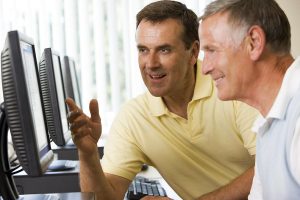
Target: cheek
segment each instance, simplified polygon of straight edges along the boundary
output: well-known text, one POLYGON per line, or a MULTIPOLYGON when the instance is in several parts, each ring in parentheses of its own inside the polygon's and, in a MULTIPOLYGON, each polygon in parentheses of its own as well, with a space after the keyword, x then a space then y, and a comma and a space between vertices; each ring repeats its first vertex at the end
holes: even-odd
POLYGON ((231 86, 237 88, 239 88, 242 84, 243 86, 243 80, 245 75, 245 71, 239 65, 233 61, 234 62, 228 62, 226 65, 226 71, 227 81, 228 79, 230 83, 231 81, 231 86))
POLYGON ((144 63, 142 57, 143 56, 138 56, 138 60, 139 68, 141 69, 142 68, 144 64, 142 63, 144 63))
POLYGON ((218 58, 216 53, 207 53, 204 55, 203 64, 204 65, 208 68, 211 68, 216 66, 217 63, 218 65, 218 58))
POLYGON ((235 67, 237 63, 236 57, 231 54, 227 52, 224 52, 220 53, 218 57, 214 58, 220 67, 221 65, 222 71, 226 71, 230 72, 231 71, 236 70, 235 67))
POLYGON ((142 59, 139 55, 138 59, 138 63, 139 67, 141 73, 143 73, 144 69, 145 71, 145 65, 146 67, 144 60, 145 59, 142 59))
POLYGON ((212 65, 216 60, 217 59, 213 57, 216 57, 211 53, 207 53, 204 58, 205 63, 208 65, 212 65))

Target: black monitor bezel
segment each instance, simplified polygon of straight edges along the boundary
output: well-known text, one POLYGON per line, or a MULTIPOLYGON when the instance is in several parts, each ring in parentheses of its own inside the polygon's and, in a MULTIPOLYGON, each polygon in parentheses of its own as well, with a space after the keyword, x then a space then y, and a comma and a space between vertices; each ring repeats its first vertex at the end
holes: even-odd
MULTIPOLYGON (((27 89, 23 87, 27 85, 26 81, 20 42, 24 42, 32 46, 36 75, 39 84, 38 71, 36 57, 35 47, 32 39, 25 35, 16 31, 10 31, 7 35, 5 46, 2 52, 2 56, 8 54, 9 58, 6 58, 8 63, 4 65, 1 59, 1 67, 3 94, 8 121, 13 143, 18 159, 24 170, 29 176, 40 176, 46 171, 54 156, 51 148, 49 139, 47 134, 47 130, 44 131, 47 138, 47 144, 40 152, 39 149, 37 139, 34 130, 35 130, 31 108, 30 109, 29 95, 27 89)), ((45 117, 43 112, 43 119, 45 124, 45 117)), ((41 95, 40 85, 39 87, 39 91, 41 95)), ((47 128, 46 123, 45 125, 46 130, 47 128)), ((43 99, 40 94, 41 100, 43 99)))
MULTIPOLYGON (((50 137, 55 144, 59 146, 65 146, 71 138, 70 131, 64 132, 63 130, 62 117, 59 109, 63 109, 67 115, 67 109, 66 104, 64 108, 60 108, 58 96, 57 91, 56 79, 54 71, 53 55, 58 57, 59 61, 60 75, 61 73, 62 83, 64 83, 62 74, 61 63, 60 55, 55 51, 50 48, 45 48, 39 63, 39 72, 43 101, 45 112, 48 129, 48 134, 49 132, 50 137)), ((65 100, 65 88, 62 88, 64 95, 65 100)))
POLYGON ((76 103, 78 105, 81 107, 82 107, 80 87, 79 86, 79 80, 77 72, 75 66, 75 61, 71 58, 68 56, 64 56, 64 63, 62 73, 63 71, 63 77, 65 84, 64 83, 65 87, 66 97, 69 97, 73 99, 76 103), (78 98, 79 102, 76 101, 75 92, 79 93, 78 94, 78 98), (74 70, 75 77, 74 78, 70 70, 74 70), (73 83, 72 79, 75 78, 76 86, 73 85, 73 83), (72 64, 74 65, 70 65, 70 62, 74 63, 72 64), (77 88, 77 91, 73 91, 76 90, 77 88), (71 69, 72 68, 74 69, 71 69))

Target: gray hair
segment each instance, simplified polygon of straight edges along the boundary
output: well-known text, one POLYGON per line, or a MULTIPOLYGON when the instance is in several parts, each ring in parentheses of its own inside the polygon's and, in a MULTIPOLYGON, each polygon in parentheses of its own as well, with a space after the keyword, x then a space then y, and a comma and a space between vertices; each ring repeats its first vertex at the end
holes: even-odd
POLYGON ((291 47, 291 36, 290 25, 287 17, 283 10, 280 7, 275 0, 216 0, 209 4, 206 8, 203 15, 199 19, 203 21, 207 18, 215 14, 220 13, 228 13, 228 20, 230 24, 233 28, 247 28, 247 31, 252 25, 257 25, 261 27, 265 33, 267 46, 269 47, 272 52, 282 54, 290 53, 291 47))

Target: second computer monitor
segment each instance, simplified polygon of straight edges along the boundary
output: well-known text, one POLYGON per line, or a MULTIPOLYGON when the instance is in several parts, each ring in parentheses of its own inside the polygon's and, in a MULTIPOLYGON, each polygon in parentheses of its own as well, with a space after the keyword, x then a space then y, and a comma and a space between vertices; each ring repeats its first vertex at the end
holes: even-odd
POLYGON ((62 73, 63 71, 63 78, 65 85, 66 97, 69 97, 73 99, 76 103, 78 105, 81 107, 81 97, 79 81, 78 76, 76 69, 74 60, 67 56, 64 56, 64 63, 62 73))
POLYGON ((71 136, 67 120, 67 110, 65 102, 65 97, 64 84, 62 74, 60 58, 59 54, 50 48, 45 48, 40 60, 39 67, 40 80, 43 100, 46 118, 49 134, 51 139, 56 145, 60 146, 64 146, 70 140, 71 136))

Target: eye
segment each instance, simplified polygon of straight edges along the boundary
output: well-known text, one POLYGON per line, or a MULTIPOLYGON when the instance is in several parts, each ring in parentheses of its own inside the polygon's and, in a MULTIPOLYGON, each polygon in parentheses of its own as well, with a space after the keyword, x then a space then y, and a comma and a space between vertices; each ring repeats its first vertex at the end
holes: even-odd
POLYGON ((209 46, 206 47, 203 49, 205 53, 213 53, 217 50, 215 48, 211 47, 207 47, 209 46))
POLYGON ((215 51, 215 49, 211 48, 209 48, 205 50, 206 52, 210 53, 214 53, 215 51))
POLYGON ((161 48, 160 51, 164 54, 166 54, 172 51, 171 50, 170 48, 161 48))
POLYGON ((144 54, 148 51, 147 48, 140 47, 139 49, 138 47, 138 53, 140 54, 144 54))

